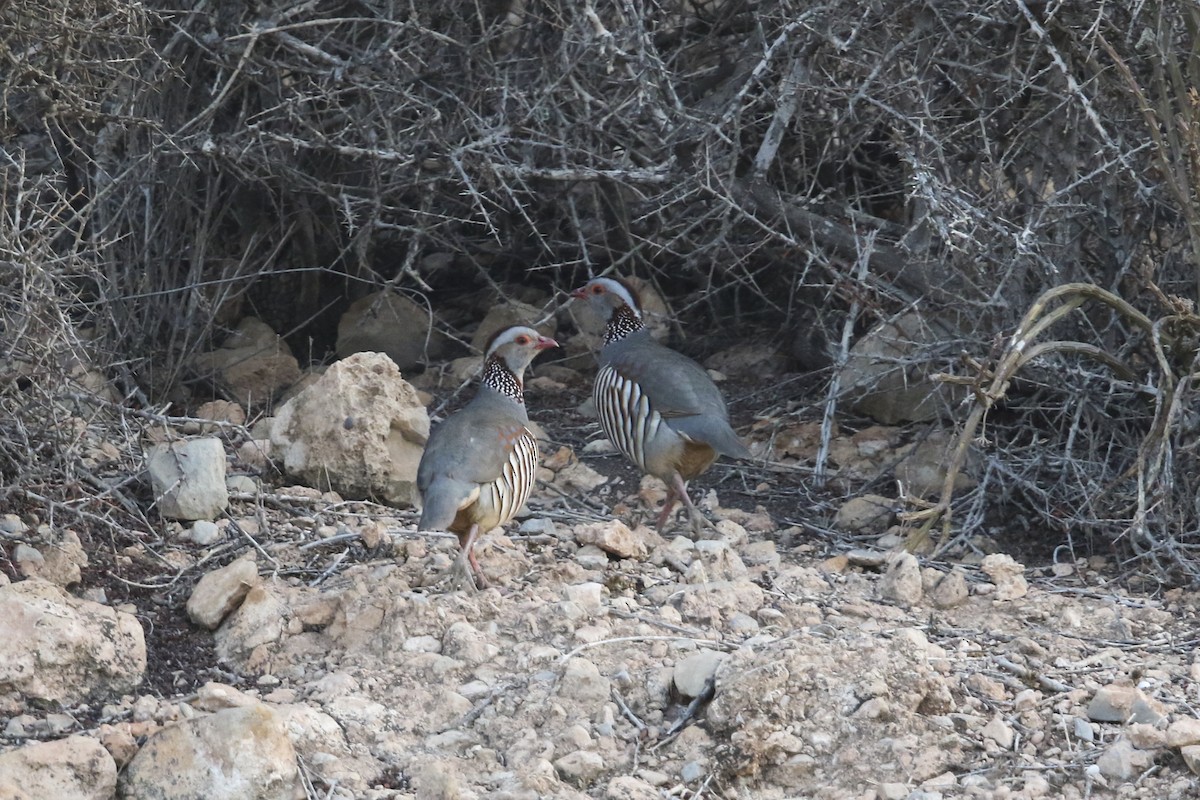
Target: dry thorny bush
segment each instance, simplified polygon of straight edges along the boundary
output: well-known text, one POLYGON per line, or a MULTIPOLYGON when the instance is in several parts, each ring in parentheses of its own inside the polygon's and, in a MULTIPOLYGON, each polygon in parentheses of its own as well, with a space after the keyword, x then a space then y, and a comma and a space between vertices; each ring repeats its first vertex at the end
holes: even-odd
MULTIPOLYGON (((187 358, 248 312, 288 334, 297 352, 325 358, 337 316, 353 298, 382 287, 427 296, 438 311, 467 285, 507 296, 516 282, 551 288, 607 268, 651 278, 687 320, 694 352, 757 337, 811 368, 837 366, 849 341, 872 325, 918 307, 944 334, 896 368, 922 364, 976 386, 975 410, 989 409, 986 429, 965 426, 962 440, 983 442, 980 488, 935 507, 925 521, 953 507, 959 531, 985 525, 999 511, 1051 536, 1091 533, 1128 542, 1173 577, 1194 581, 1200 514, 1194 477, 1194 315, 1185 302, 1200 281, 1200 214, 1197 210, 1200 60, 1193 50, 1200 12, 1184 0, 1120 4, 1014 2, 814 3, 791 0, 427 3, 268 0, 252 4, 32 0, 0 4, 0 141, 4 141, 0 281, 4 307, 3 492, 44 506, 33 486, 77 485, 60 422, 73 395, 63 356, 85 351, 76 329, 90 328, 92 355, 131 401, 157 403, 189 379, 187 358), (1123 303, 1091 302, 1054 317, 1053 340, 1079 343, 1013 358, 1010 337, 1042 292, 1073 282, 1104 290, 1123 303)), ((62 488, 75 510, 103 511, 62 488)))

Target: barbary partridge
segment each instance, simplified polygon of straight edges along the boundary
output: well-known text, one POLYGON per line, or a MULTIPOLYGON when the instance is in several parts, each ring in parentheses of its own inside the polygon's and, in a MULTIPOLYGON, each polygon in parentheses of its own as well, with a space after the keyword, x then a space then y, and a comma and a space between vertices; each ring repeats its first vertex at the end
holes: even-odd
POLYGON ((745 461, 753 456, 730 426, 724 398, 705 370, 693 360, 654 341, 644 324, 637 292, 623 280, 597 277, 573 292, 573 296, 584 300, 607 320, 604 344, 598 355, 600 368, 594 383, 593 398, 603 430, 616 448, 644 471, 665 481, 669 492, 656 524, 660 534, 677 500, 684 502, 694 531, 698 532, 702 518, 687 493, 687 482, 706 471, 720 454, 745 461))
POLYGON ((529 327, 513 326, 497 332, 486 347, 481 386, 471 401, 433 430, 418 466, 417 483, 424 504, 418 527, 419 531, 448 531, 458 534, 462 551, 456 563, 457 583, 471 583, 472 572, 482 587, 487 585, 472 548, 478 535, 509 521, 526 501, 534 485, 539 456, 536 438, 529 428, 523 390, 523 372, 538 353, 558 344, 529 327))

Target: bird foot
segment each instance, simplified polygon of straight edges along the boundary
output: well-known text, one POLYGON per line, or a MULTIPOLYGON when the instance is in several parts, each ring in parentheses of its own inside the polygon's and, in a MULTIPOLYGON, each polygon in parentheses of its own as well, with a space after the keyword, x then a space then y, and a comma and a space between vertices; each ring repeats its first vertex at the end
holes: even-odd
POLYGON ((469 559, 463 553, 455 562, 445 580, 451 590, 475 592, 488 588, 489 584, 482 572, 476 565, 471 564, 469 559))
POLYGON ((697 539, 703 538, 705 528, 706 530, 716 532, 717 528, 715 523, 693 506, 689 511, 690 524, 693 533, 697 539))

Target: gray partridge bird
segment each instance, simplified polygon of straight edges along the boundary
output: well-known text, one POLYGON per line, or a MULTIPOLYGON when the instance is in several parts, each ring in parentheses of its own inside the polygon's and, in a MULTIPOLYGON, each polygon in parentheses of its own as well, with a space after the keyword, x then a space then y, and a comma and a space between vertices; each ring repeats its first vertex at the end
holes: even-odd
POLYGON ((730 426, 724 398, 705 370, 693 360, 656 342, 645 328, 637 293, 627 282, 611 278, 595 278, 573 293, 608 320, 604 344, 598 355, 600 368, 594 383, 593 398, 603 430, 615 446, 642 470, 663 480, 668 486, 668 496, 656 524, 660 534, 677 500, 686 504, 693 530, 698 533, 702 518, 687 493, 687 482, 706 471, 720 454, 745 461, 753 457, 730 426))
POLYGON ((515 326, 496 332, 486 349, 480 390, 467 405, 433 430, 418 466, 417 484, 424 503, 418 531, 448 531, 458 534, 462 551, 456 563, 457 582, 470 582, 473 572, 482 587, 487 585, 472 549, 479 534, 508 522, 526 501, 534 485, 539 456, 537 440, 529 429, 523 391, 523 373, 537 354, 558 344, 529 327, 515 326))

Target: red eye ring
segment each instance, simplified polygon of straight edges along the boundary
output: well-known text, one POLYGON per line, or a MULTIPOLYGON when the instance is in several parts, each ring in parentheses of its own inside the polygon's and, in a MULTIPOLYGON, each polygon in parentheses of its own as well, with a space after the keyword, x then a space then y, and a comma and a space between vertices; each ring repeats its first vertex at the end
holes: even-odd
POLYGON ((515 343, 520 346, 524 346, 529 344, 530 340, 528 336, 524 335, 520 335, 515 339, 515 343))

